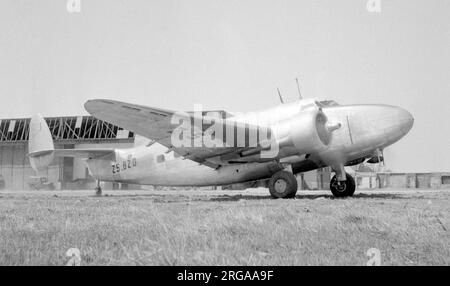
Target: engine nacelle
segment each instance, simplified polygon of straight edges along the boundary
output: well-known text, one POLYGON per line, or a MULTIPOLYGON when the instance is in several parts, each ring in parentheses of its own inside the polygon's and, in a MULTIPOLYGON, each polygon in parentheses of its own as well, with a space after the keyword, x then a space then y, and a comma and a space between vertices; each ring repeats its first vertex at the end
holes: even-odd
POLYGON ((322 151, 327 148, 330 143, 332 135, 331 133, 333 128, 327 125, 328 121, 326 115, 319 109, 308 109, 303 111, 294 117, 282 121, 272 126, 272 133, 280 148, 285 147, 294 147, 296 154, 309 154, 322 151))

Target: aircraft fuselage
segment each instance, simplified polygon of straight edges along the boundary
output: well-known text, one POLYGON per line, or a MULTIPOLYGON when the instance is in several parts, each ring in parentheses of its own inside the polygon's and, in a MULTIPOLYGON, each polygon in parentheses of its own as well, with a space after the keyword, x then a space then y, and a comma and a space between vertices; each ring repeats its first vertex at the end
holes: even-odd
MULTIPOLYGON (((139 184, 174 186, 196 186, 219 185, 266 179, 287 166, 282 157, 264 162, 252 162, 224 165, 215 169, 181 157, 161 144, 155 143, 148 146, 141 146, 125 149, 116 149, 116 160, 112 161, 97 159, 88 159, 87 163, 92 174, 95 178, 104 181, 110 181, 139 184)), ((413 118, 410 113, 401 108, 387 105, 337 105, 339 106, 324 107, 323 110, 330 122, 340 123, 340 128, 334 130, 331 141, 326 149, 320 152, 312 154, 294 154, 295 158, 290 164, 294 173, 302 172, 334 164, 336 152, 342 157, 345 163, 356 159, 373 157, 376 150, 381 150, 402 138, 411 128, 413 124, 413 118)), ((281 115, 287 117, 296 112, 296 104, 287 105, 281 115)), ((289 158, 293 157, 291 153, 289 158)))

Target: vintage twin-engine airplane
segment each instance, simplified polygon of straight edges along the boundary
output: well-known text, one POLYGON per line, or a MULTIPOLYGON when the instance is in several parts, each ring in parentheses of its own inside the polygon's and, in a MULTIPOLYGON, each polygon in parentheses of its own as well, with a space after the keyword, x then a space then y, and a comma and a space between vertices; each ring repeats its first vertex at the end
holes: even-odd
MULTIPOLYGON (((412 127, 414 120, 410 113, 402 108, 385 105, 339 105, 333 101, 318 101, 311 99, 303 99, 257 112, 235 115, 225 112, 208 113, 204 112, 178 112, 110 100, 96 99, 85 102, 85 109, 96 118, 114 124, 137 134, 134 147, 125 149, 54 149, 52 138, 45 120, 38 114, 31 119, 29 142, 29 157, 34 170, 45 169, 55 156, 61 156, 85 158, 90 171, 96 180, 136 184, 167 186, 214 186, 269 179, 268 185, 272 198, 291 198, 295 196, 298 188, 295 174, 329 166, 335 173, 330 183, 331 192, 337 197, 352 196, 355 190, 355 181, 345 170, 344 166, 360 164, 368 158, 371 163, 383 161, 382 150, 402 138, 412 127), (189 128, 193 121, 200 122, 200 128, 189 128), (208 136, 211 142, 201 141, 208 136)), ((101 194, 100 183, 96 193, 101 194)))

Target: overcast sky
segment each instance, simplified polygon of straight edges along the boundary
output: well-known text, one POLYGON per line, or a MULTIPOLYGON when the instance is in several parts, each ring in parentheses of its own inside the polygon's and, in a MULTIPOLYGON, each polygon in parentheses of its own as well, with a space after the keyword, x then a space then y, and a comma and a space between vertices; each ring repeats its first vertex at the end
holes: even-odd
POLYGON ((296 99, 294 77, 300 77, 302 94, 306 97, 335 100, 341 104, 364 103, 383 103, 405 107, 415 116, 415 125, 407 136, 384 152, 388 168, 397 171, 450 171, 450 51, 450 0, 381 0, 381 13, 368 13, 365 0, 291 1, 215 1, 81 0, 81 13, 68 13, 65 0, 1 0, 0 8, 0 118, 27 117, 39 112, 46 116, 58 116, 87 114, 83 107, 85 101, 92 98, 108 98, 151 106, 192 111, 194 104, 203 104, 204 108, 234 111, 248 111, 264 108, 278 103, 277 86, 288 100, 296 99))

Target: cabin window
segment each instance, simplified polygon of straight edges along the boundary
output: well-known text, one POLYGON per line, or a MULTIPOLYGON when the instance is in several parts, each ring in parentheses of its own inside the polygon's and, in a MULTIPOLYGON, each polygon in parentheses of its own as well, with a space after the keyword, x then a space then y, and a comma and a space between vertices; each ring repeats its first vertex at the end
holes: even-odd
POLYGON ((157 163, 161 163, 165 161, 165 158, 163 154, 159 155, 157 157, 157 163))

